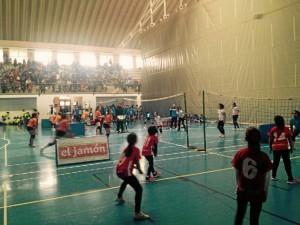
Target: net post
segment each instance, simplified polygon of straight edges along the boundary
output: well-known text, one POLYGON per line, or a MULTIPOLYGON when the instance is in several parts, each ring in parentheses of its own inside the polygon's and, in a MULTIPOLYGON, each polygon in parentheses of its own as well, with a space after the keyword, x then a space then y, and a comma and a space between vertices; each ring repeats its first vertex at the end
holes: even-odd
POLYGON ((206 151, 206 122, 205 107, 205 92, 203 89, 202 93, 202 97, 203 111, 203 127, 204 143, 204 151, 206 151))
MULTIPOLYGON (((186 98, 186 94, 184 91, 183 96, 184 94, 184 100, 185 112, 184 110, 185 114, 185 118, 186 126, 185 125, 186 129, 186 134, 187 136, 186 135, 187 141, 187 148, 188 150, 190 146, 189 145, 189 138, 188 129, 187 116, 187 112, 186 114, 187 110, 186 98)), ((183 122, 184 124, 184 121, 183 122)))

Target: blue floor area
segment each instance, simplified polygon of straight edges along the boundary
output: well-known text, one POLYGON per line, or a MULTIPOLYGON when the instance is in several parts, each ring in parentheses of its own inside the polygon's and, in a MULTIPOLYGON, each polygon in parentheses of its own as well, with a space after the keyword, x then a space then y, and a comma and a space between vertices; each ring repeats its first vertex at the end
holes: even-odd
MULTIPOLYGON (((237 150, 246 146, 245 137, 245 127, 238 131, 232 131, 232 125, 225 125, 226 138, 220 138, 215 124, 209 124, 206 128, 206 134, 204 138, 202 126, 194 125, 189 127, 188 135, 183 129, 179 132, 174 129, 163 129, 163 135, 159 135, 158 155, 155 159, 155 168, 163 174, 154 182, 145 182, 145 176, 135 173, 143 187, 142 211, 150 215, 150 219, 145 221, 136 221, 132 218, 134 211, 134 192, 131 187, 127 187, 124 194, 125 204, 119 204, 114 201, 122 181, 115 175, 115 168, 121 152, 126 145, 126 133, 119 134, 113 131, 109 139, 110 160, 56 167, 55 146, 50 147, 41 155, 38 149, 53 140, 53 133, 48 129, 39 128, 39 132, 35 140, 36 148, 28 147, 29 134, 26 129, 12 126, 0 127, 0 167, 1 171, 0 208, 0 224, 8 225, 80 225, 89 224, 118 225, 125 224, 194 225, 198 224, 209 225, 233 224, 236 209, 235 182, 234 171, 230 163, 237 150), (206 140, 206 151, 196 151, 195 147, 202 149, 204 144, 206 140)), ((263 206, 260 220, 261 224, 284 225, 300 224, 300 185, 290 185, 286 183, 287 178, 282 161, 278 171, 278 180, 270 183, 268 200, 263 206)), ((129 132, 135 132, 138 136, 138 142, 137 147, 141 148, 148 132, 140 122, 129 126, 129 132)), ((300 140, 296 145, 296 150, 291 156, 294 177, 300 178, 300 140)), ((95 135, 96 126, 87 126, 86 137, 95 135)), ((262 150, 269 154, 272 159, 267 144, 262 144, 262 150)), ((142 161, 142 168, 146 173, 147 167, 147 162, 143 157, 142 161)), ((249 209, 243 223, 249 225, 249 209)))

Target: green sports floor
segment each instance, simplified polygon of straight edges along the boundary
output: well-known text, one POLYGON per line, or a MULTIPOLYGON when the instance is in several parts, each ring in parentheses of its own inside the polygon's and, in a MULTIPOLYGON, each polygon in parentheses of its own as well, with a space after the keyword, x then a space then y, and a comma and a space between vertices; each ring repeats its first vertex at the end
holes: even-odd
MULTIPOLYGON (((158 156, 155 160, 156 169, 162 173, 161 177, 154 182, 145 183, 143 175, 136 174, 143 187, 142 211, 150 216, 150 220, 140 221, 134 221, 132 217, 134 210, 134 191, 129 185, 126 189, 124 194, 125 204, 119 204, 114 201, 121 182, 115 174, 115 166, 121 151, 126 145, 126 134, 113 133, 110 137, 110 160, 106 161, 56 167, 54 146, 47 148, 42 156, 37 150, 53 139, 53 133, 48 129, 39 129, 39 133, 35 141, 36 149, 28 146, 29 134, 26 129, 12 126, 0 127, 0 166, 1 170, 0 209, 0 224, 7 225, 90 225, 94 224, 109 225, 151 224, 160 225, 232 225, 236 209, 235 182, 234 170, 231 166, 231 161, 236 151, 246 145, 244 139, 245 127, 237 132, 232 131, 232 125, 225 125, 226 137, 222 139, 218 137, 218 131, 215 124, 211 124, 206 128, 207 144, 207 152, 187 148, 187 137, 186 132, 167 129, 163 129, 163 136, 159 136, 158 156)), ((282 161, 278 171, 278 180, 270 183, 268 200, 263 206, 260 221, 260 225, 285 225, 300 224, 300 185, 290 185, 286 183, 287 178, 282 161)), ((203 147, 203 128, 198 126, 190 126, 189 131, 189 146, 203 147)), ((294 178, 300 178, 300 140, 298 139, 296 150, 291 156, 294 178)), ((129 125, 129 131, 137 133, 139 140, 137 145, 140 149, 147 133, 142 124, 129 125)), ((85 135, 94 135, 95 127, 89 126, 85 135)), ((243 223, 249 225, 249 209, 243 223)), ((142 158, 142 167, 145 172, 147 168, 146 161, 142 158)), ((262 150, 268 152, 267 144, 262 144, 262 150)))

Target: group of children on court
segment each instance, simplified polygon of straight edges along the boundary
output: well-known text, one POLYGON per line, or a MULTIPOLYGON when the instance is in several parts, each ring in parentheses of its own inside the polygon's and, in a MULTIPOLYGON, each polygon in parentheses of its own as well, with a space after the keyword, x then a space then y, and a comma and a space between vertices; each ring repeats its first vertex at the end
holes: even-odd
MULTIPOLYGON (((118 193, 117 197, 115 201, 119 203, 124 203, 125 201, 122 196, 128 183, 135 191, 135 210, 134 219, 141 220, 150 218, 149 215, 144 214, 141 210, 142 193, 143 189, 135 175, 133 173, 133 169, 136 168, 141 175, 144 172, 141 170, 139 161, 141 158, 140 151, 135 145, 137 142, 137 135, 134 133, 130 133, 127 137, 128 146, 123 150, 119 161, 116 167, 116 173, 119 178, 123 180, 118 193)), ((145 179, 147 181, 155 181, 155 178, 160 176, 160 172, 155 170, 154 165, 154 160, 153 156, 157 158, 157 150, 158 138, 156 134, 158 131, 156 126, 150 126, 148 129, 148 134, 144 142, 142 150, 142 154, 147 160, 149 165, 145 179)))
MULTIPOLYGON (((269 146, 274 158, 273 163, 267 154, 261 151, 261 135, 259 130, 253 126, 246 129, 245 138, 248 147, 238 150, 231 163, 236 172, 237 193, 237 206, 236 215, 234 221, 234 225, 242 225, 245 216, 248 203, 250 204, 250 225, 258 225, 263 203, 267 200, 268 188, 270 177, 269 172, 272 171, 272 180, 277 181, 277 170, 282 157, 288 179, 287 184, 299 184, 300 180, 294 178, 292 174, 292 170, 290 158, 290 153, 292 153, 294 148, 293 136, 296 135, 290 129, 285 126, 284 118, 279 115, 274 117, 275 126, 268 132, 269 138, 269 146)), ((138 162, 141 158, 139 149, 134 146, 137 140, 136 134, 132 133, 127 136, 128 145, 123 151, 119 162, 116 168, 117 175, 123 180, 116 201, 120 203, 124 202, 122 195, 128 183, 136 191, 135 204, 135 210, 134 219, 149 219, 149 216, 141 212, 142 188, 139 182, 132 172, 135 167, 142 175, 143 173, 138 162)), ((157 146, 158 140, 156 134, 157 128, 154 126, 148 128, 148 135, 143 145, 142 154, 147 160, 149 164, 146 179, 146 181, 152 181, 151 173, 155 177, 161 174, 154 169, 153 162, 153 155, 157 157, 157 146)), ((293 124, 299 135, 300 118, 297 123, 293 120, 293 124)), ((299 111, 295 111, 295 117, 300 115, 299 111)))
MULTIPOLYGON (((260 145, 261 137, 259 130, 254 127, 249 127, 246 131, 245 139, 248 143, 248 147, 238 151, 231 162, 233 167, 236 169, 237 195, 237 208, 234 225, 242 225, 248 203, 250 204, 250 225, 259 225, 259 218, 262 208, 262 204, 267 200, 269 179, 270 181, 270 175, 269 171, 271 171, 271 178, 273 181, 277 181, 277 172, 281 157, 282 158, 288 179, 287 184, 296 184, 300 183, 300 180, 293 177, 290 156, 294 149, 294 142, 292 137, 296 135, 294 131, 285 126, 285 122, 283 117, 279 115, 274 117, 275 126, 270 129, 268 133, 269 137, 269 143, 270 153, 273 153, 273 164, 268 155, 261 151, 260 145)), ((291 124, 299 129, 300 121, 298 119, 298 123, 291 124)), ((299 115, 293 117, 300 116, 295 110, 294 113, 299 115)))
MULTIPOLYGON (((250 206, 250 224, 254 225, 258 225, 263 202, 267 201, 268 190, 268 186, 270 178, 269 171, 271 171, 271 180, 277 181, 277 172, 280 161, 282 157, 288 179, 287 184, 299 184, 300 180, 293 178, 290 156, 294 149, 295 138, 300 132, 300 112, 296 110, 293 112, 294 116, 290 121, 290 125, 291 129, 285 126, 285 122, 283 117, 279 115, 274 117, 275 126, 268 131, 270 153, 273 153, 273 163, 267 154, 262 151, 260 146, 261 138, 259 130, 253 126, 246 129, 245 138, 248 147, 238 150, 231 163, 236 172, 237 192, 237 208, 234 225, 241 225, 249 202, 250 206)), ((141 210, 142 195, 143 189, 139 181, 133 173, 134 168, 138 170, 140 174, 143 174, 139 162, 141 158, 140 150, 135 145, 137 142, 137 135, 131 132, 127 137, 128 146, 122 152, 120 159, 116 167, 116 174, 123 181, 120 187, 117 197, 115 201, 119 203, 124 203, 125 201, 122 196, 128 183, 135 191, 135 210, 134 219, 142 220, 151 218, 145 214, 141 210)), ((148 134, 144 142, 141 153, 148 162, 148 168, 145 181, 155 181, 155 178, 160 176, 160 172, 156 171, 154 167, 154 159, 157 155, 158 136, 157 138, 158 129, 162 134, 162 125, 160 116, 155 112, 155 121, 153 125, 148 128, 148 134)), ((56 132, 54 140, 41 149, 41 153, 45 148, 55 144, 55 139, 60 138, 66 135, 69 128, 67 115, 63 115, 56 132)), ((30 146, 34 147, 33 141, 35 137, 35 128, 37 124, 36 114, 33 114, 27 126, 30 136, 30 146)), ((110 129, 110 125, 112 117, 109 112, 105 117, 103 124, 105 129, 110 129)), ((221 113, 224 105, 219 104, 219 109, 221 113)), ((107 138, 111 132, 106 131, 107 138)))

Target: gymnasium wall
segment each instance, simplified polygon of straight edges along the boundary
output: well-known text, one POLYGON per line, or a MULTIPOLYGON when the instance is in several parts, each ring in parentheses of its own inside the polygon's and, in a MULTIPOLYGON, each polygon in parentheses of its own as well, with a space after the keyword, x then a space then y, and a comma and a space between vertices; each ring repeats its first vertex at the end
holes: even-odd
POLYGON ((201 101, 199 94, 202 90, 226 96, 274 99, 291 98, 299 97, 300 91, 300 0, 200 0, 197 4, 178 12, 145 33, 141 34, 141 42, 144 65, 142 77, 142 87, 143 99, 150 99, 170 96, 182 92, 187 94, 187 102, 189 106, 197 104, 201 101))
POLYGON ((127 98, 135 100, 134 103, 140 105, 141 94, 65 94, 50 94, 36 95, 31 95, 0 95, 0 116, 4 112, 10 112, 10 117, 18 116, 22 115, 22 109, 25 109, 26 112, 32 113, 34 108, 38 110, 40 114, 39 117, 41 119, 48 119, 49 117, 48 112, 51 104, 52 106, 55 98, 60 97, 71 97, 71 111, 74 108, 72 100, 76 99, 80 99, 79 105, 85 108, 91 107, 94 111, 97 105, 102 104, 103 106, 110 105, 116 102, 122 102, 124 98, 127 98))

